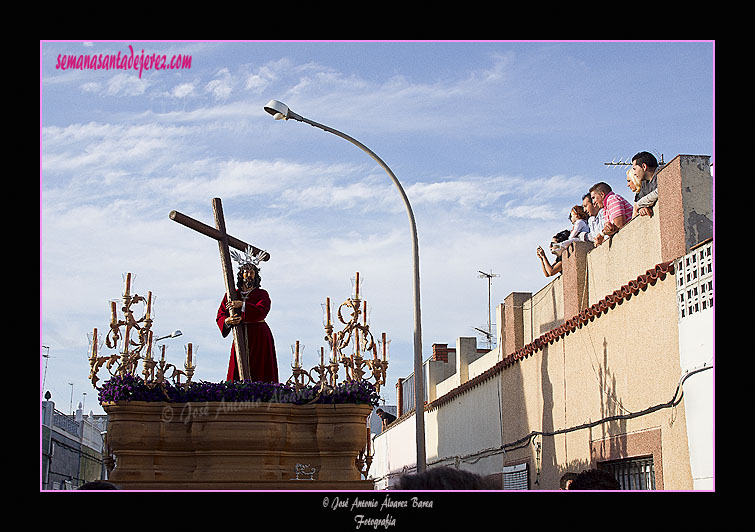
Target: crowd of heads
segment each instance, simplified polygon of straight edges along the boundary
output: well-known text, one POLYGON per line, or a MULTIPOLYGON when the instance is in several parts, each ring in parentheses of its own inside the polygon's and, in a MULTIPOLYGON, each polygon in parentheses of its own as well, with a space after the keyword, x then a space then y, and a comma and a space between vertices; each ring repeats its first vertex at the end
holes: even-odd
POLYGON ((500 484, 489 478, 467 471, 448 466, 437 466, 420 473, 404 474, 400 477, 395 489, 408 491, 427 490, 453 490, 457 491, 474 490, 500 490, 500 484))
MULTIPOLYGON (((448 466, 437 466, 420 473, 404 474, 400 477, 395 489, 408 491, 425 490, 501 490, 500 482, 488 476, 484 476, 460 469, 448 466)), ((600 469, 587 469, 579 473, 567 472, 560 478, 560 490, 579 491, 592 491, 621 490, 621 486, 610 472, 600 469)))
POLYGON ((561 253, 571 244, 578 241, 589 242, 597 247, 614 235, 632 219, 638 216, 652 216, 654 206, 658 199, 657 186, 657 174, 659 167, 656 157, 648 152, 639 152, 632 159, 632 165, 627 171, 627 186, 634 195, 632 203, 613 190, 605 181, 594 184, 582 197, 582 203, 571 208, 569 215, 570 228, 557 233, 551 238, 550 249, 555 258, 551 264, 542 247, 536 249, 545 276, 549 277, 561 273, 561 253))
POLYGON ((599 469, 588 469, 579 473, 567 472, 561 477, 560 486, 560 490, 579 491, 596 491, 621 490, 621 486, 614 476, 607 471, 599 469))
MULTIPOLYGON (((455 491, 478 490, 493 491, 501 489, 500 483, 489 476, 484 476, 468 471, 448 466, 438 466, 426 470, 420 473, 404 473, 399 479, 394 489, 409 491, 436 490, 450 490, 455 491)), ((580 473, 568 472, 563 475, 560 480, 560 490, 583 490, 587 491, 622 490, 619 483, 609 472, 598 469, 588 469, 580 473)), ((120 486, 105 480, 98 480, 85 483, 77 490, 94 491, 120 490, 120 486)))

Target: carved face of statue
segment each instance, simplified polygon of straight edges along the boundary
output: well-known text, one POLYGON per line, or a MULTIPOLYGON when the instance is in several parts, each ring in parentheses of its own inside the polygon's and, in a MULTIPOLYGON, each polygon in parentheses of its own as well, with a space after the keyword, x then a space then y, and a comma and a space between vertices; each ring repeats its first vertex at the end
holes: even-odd
POLYGON ((240 271, 242 286, 245 289, 249 289, 255 287, 256 272, 253 266, 249 265, 244 265, 240 271))

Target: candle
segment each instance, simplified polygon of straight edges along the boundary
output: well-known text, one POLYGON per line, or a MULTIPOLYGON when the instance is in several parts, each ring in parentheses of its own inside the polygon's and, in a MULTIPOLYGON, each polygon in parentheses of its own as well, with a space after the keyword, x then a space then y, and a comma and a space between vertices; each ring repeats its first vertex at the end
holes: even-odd
POLYGON ((371 427, 367 426, 367 452, 368 456, 370 454, 371 446, 371 433, 370 428, 371 427))
POLYGON ((331 325, 330 301, 330 300, 329 296, 326 299, 326 325, 329 326, 331 325))
POLYGON ((116 303, 115 301, 111 301, 111 324, 115 325, 116 321, 116 303))
POLYGON ((297 340, 295 344, 295 362, 294 364, 297 369, 300 365, 299 354, 299 341, 297 340))
POLYGON ((363 323, 366 327, 367 323, 367 304, 366 299, 363 303, 363 323))
POLYGON ((150 319, 151 311, 152 297, 152 293, 150 290, 148 293, 147 303, 146 314, 146 319, 150 319))
POLYGON ((356 272, 355 287, 355 299, 359 299, 359 272, 356 272))
POLYGON ((163 361, 164 363, 165 357, 165 351, 166 347, 167 346, 163 345, 161 347, 161 361, 163 361))
POLYGON ((148 335, 148 339, 146 356, 146 360, 150 360, 152 359, 151 352, 153 336, 153 334, 152 330, 149 330, 148 335))
POLYGON ((130 335, 131 331, 131 327, 130 323, 127 323, 126 326, 124 338, 124 342, 123 353, 126 354, 129 352, 130 335))
POLYGON ((129 296, 130 294, 131 274, 132 273, 128 273, 126 274, 125 287, 125 291, 124 296, 129 296))
POLYGON ((324 366, 324 349, 322 346, 321 348, 320 365, 321 367, 324 366))
POLYGON ((93 328, 92 345, 92 353, 91 358, 94 358, 93 359, 97 357, 97 328, 93 328))
POLYGON ((382 357, 384 362, 386 361, 387 351, 387 347, 386 334, 384 331, 382 334, 382 357))
POLYGON ((192 362, 192 343, 188 343, 187 350, 187 366, 191 368, 192 362))
POLYGON ((355 337, 354 348, 354 352, 356 357, 359 358, 360 354, 360 346, 359 333, 359 329, 358 327, 354 329, 355 337))

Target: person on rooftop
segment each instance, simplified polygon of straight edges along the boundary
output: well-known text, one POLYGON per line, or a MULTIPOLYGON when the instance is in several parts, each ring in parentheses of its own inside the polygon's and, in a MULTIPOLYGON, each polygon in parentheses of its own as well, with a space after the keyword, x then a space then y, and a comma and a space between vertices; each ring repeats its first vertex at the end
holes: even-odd
POLYGON ((382 429, 384 430, 392 423, 397 419, 396 416, 383 410, 379 407, 376 411, 376 414, 381 418, 382 422, 382 429))
POLYGON ((601 233, 604 225, 603 212, 601 208, 594 205, 590 193, 588 192, 583 196, 582 201, 583 209, 588 215, 588 221, 589 233, 582 233, 579 235, 579 239, 585 241, 594 243, 597 235, 601 233))
POLYGON ((632 169, 640 181, 640 189, 637 194, 638 198, 636 204, 637 213, 642 216, 652 216, 654 207, 658 200, 657 179, 657 174, 660 168, 654 155, 648 152, 643 151, 636 154, 632 159, 632 169))
POLYGON ((561 254, 562 250, 558 244, 567 240, 569 234, 569 230, 563 230, 552 237, 552 240, 550 246, 551 252, 557 257, 552 265, 548 259, 542 247, 538 246, 537 251, 537 255, 540 259, 544 275, 548 277, 555 275, 561 272, 562 268, 561 259, 561 254))
POLYGON ((604 210, 604 219, 605 223, 601 233, 595 237, 595 245, 600 245, 606 237, 614 235, 627 223, 631 220, 633 211, 632 205, 624 198, 612 191, 611 187, 606 182, 600 182, 590 187, 590 194, 594 205, 604 210))
POLYGON ((638 215, 637 208, 637 201, 640 197, 639 193, 641 185, 640 179, 631 167, 626 171, 627 181, 627 186, 634 194, 633 208, 632 219, 638 215))
POLYGON ((590 231, 590 227, 588 223, 590 215, 585 209, 584 205, 574 205, 570 211, 569 220, 573 225, 566 240, 557 244, 551 244, 552 251, 562 251, 568 247, 571 243, 578 241, 586 241, 590 231))
POLYGON ((569 219, 572 224, 572 228, 570 232, 569 239, 577 239, 580 234, 589 232, 589 227, 587 221, 589 218, 589 214, 584 209, 582 205, 576 205, 572 207, 569 215, 569 219))

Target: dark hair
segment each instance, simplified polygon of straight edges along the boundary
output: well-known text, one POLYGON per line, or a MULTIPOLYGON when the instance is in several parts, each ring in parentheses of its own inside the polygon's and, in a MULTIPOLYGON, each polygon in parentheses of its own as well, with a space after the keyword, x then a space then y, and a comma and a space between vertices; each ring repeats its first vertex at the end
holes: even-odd
POLYGON ((400 477, 396 489, 405 490, 497 490, 501 488, 492 480, 467 471, 461 470, 446 466, 440 466, 429 469, 422 473, 412 474, 405 474, 400 477))
POLYGON ((611 186, 604 182, 599 182, 592 186, 589 190, 591 192, 598 190, 603 192, 607 194, 612 191, 611 186))
POLYGON ((643 151, 638 153, 632 158, 632 162, 637 165, 646 164, 648 168, 655 168, 659 165, 656 158, 653 154, 643 151))
MULTIPOLYGON (((563 242, 569 238, 570 232, 569 230, 564 230, 559 232, 551 238, 556 239, 556 243, 563 242)), ((561 255, 555 252, 551 248, 551 252, 556 256, 555 263, 559 263, 562 259, 561 255)))
POLYGON ((620 484, 609 472, 598 469, 585 470, 578 474, 569 486, 569 490, 621 490, 620 484))
MULTIPOLYGON (((255 271, 255 277, 253 287, 255 288, 259 288, 261 284, 261 278, 259 268, 252 264, 249 265, 255 271)), ((237 289, 240 289, 243 283, 243 266, 239 268, 237 275, 237 289)))
POLYGON ((110 482, 103 480, 96 481, 91 481, 84 484, 77 488, 77 490, 119 490, 120 488, 116 485, 110 482))
POLYGON ((571 472, 567 472, 563 474, 560 480, 560 489, 564 490, 567 489, 567 482, 572 481, 578 476, 577 473, 571 472))

